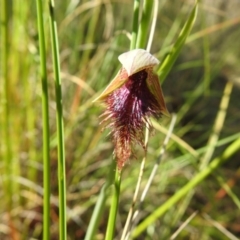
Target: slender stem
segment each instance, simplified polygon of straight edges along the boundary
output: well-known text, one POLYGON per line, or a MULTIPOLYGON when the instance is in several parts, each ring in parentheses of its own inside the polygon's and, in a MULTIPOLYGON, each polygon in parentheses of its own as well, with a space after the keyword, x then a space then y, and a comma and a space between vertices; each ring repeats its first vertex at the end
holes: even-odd
POLYGON ((207 145, 208 146, 209 146, 207 150, 201 160, 200 169, 200 170, 204 168, 208 163, 212 157, 213 154, 216 147, 217 142, 219 141, 219 137, 222 129, 223 128, 227 112, 227 107, 228 109, 231 94, 233 86, 233 83, 231 82, 227 82, 225 86, 224 93, 223 93, 219 108, 213 127, 213 131, 209 138, 207 145))
POLYGON ((131 41, 130 50, 132 50, 136 48, 136 44, 138 32, 138 28, 139 14, 139 8, 140 0, 135 0, 134 3, 133 17, 132 30, 132 36, 131 41))
POLYGON ((109 216, 108 223, 105 240, 110 240, 114 239, 114 232, 116 224, 116 220, 117 212, 118 208, 120 191, 121 181, 121 171, 117 170, 116 169, 115 175, 114 192, 112 199, 111 207, 109 216))
POLYGON ((109 190, 110 186, 114 183, 114 172, 116 168, 116 161, 112 161, 109 171, 109 173, 108 178, 106 182, 103 186, 102 188, 93 212, 90 222, 88 226, 87 232, 85 238, 85 240, 94 240, 95 238, 95 234, 98 226, 104 209, 105 209, 105 205, 107 198, 109 194, 109 190))
POLYGON ((153 0, 145 0, 144 3, 143 7, 143 11, 141 20, 138 33, 137 38, 136 48, 145 48, 148 36, 148 27, 150 24, 151 15, 153 7, 153 0))
POLYGON ((159 2, 158 0, 154 0, 153 13, 153 18, 151 26, 150 34, 149 35, 148 42, 146 50, 149 52, 151 51, 151 49, 153 38, 155 31, 157 19, 158 12, 158 8, 159 2))
POLYGON ((37 0, 37 9, 38 29, 39 39, 40 63, 40 74, 42 85, 42 112, 43 118, 42 116, 43 134, 43 164, 44 168, 43 175, 44 197, 43 212, 44 216, 43 217, 43 239, 46 240, 50 239, 50 158, 49 154, 50 150, 50 143, 49 122, 48 99, 47 71, 46 66, 45 40, 44 30, 43 15, 42 0, 37 0))
POLYGON ((134 208, 136 203, 140 188, 141 183, 146 161, 148 144, 149 138, 149 124, 147 123, 146 122, 145 140, 144 144, 145 146, 145 155, 143 159, 142 160, 138 177, 138 179, 135 190, 133 198, 131 207, 129 211, 128 215, 124 228, 121 238, 121 240, 128 239, 128 237, 126 237, 129 232, 129 227, 132 220, 134 208))
POLYGON ((64 127, 62 109, 62 96, 61 87, 60 70, 59 51, 57 33, 57 26, 56 21, 54 15, 54 0, 49 1, 50 23, 50 27, 52 46, 52 51, 54 67, 55 82, 56 102, 57 119, 58 151, 58 173, 59 195, 59 228, 60 240, 66 240, 67 238, 66 213, 66 187, 65 164, 65 160, 64 137, 64 127))
MULTIPOLYGON (((161 149, 159 156, 157 160, 148 179, 148 181, 143 191, 140 199, 140 203, 138 207, 134 213, 131 224, 131 229, 133 229, 136 225, 138 223, 139 217, 140 212, 144 201, 148 191, 153 181, 154 177, 155 176, 160 163, 163 156, 165 152, 167 145, 169 141, 175 125, 177 117, 175 113, 174 115, 173 113, 170 125, 161 149)), ((131 231, 129 231, 128 235, 130 235, 131 231)))
POLYGON ((193 218, 197 215, 198 211, 194 211, 196 212, 192 213, 190 217, 185 220, 175 232, 171 235, 170 240, 175 240, 176 238, 185 227, 190 223, 193 218))

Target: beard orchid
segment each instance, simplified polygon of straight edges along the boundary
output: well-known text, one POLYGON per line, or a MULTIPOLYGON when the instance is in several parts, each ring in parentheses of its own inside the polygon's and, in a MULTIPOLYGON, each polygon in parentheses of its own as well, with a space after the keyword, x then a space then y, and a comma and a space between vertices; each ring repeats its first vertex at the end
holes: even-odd
POLYGON ((155 57, 145 50, 141 49, 136 49, 122 54, 118 58, 122 65, 122 66, 114 79, 110 83, 102 93, 95 101, 101 101, 105 103, 106 107, 105 111, 101 116, 103 119, 102 123, 105 122, 107 127, 111 129, 112 138, 114 146, 114 153, 117 160, 118 168, 121 170, 124 165, 129 159, 132 153, 132 147, 134 143, 139 143, 144 149, 144 144, 143 140, 144 136, 144 127, 149 121, 149 117, 160 118, 163 114, 169 116, 165 103, 158 76, 153 71, 153 67, 159 64, 159 61, 155 57))

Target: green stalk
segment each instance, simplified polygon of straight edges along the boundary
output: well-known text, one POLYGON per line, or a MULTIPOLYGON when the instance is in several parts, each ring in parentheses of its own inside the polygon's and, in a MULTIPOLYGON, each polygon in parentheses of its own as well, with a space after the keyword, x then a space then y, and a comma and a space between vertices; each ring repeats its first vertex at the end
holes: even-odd
POLYGON ((52 47, 53 62, 54 66, 55 85, 56 103, 57 125, 58 150, 58 167, 59 201, 59 240, 66 240, 67 238, 66 213, 66 185, 65 164, 65 160, 64 137, 64 127, 62 109, 62 94, 61 90, 60 67, 59 50, 58 43, 57 26, 56 21, 54 15, 54 0, 50 0, 49 3, 50 23, 50 27, 52 47))
POLYGON ((232 155, 239 151, 240 145, 240 139, 237 139, 226 149, 222 155, 222 156, 216 158, 204 169, 200 172, 190 181, 178 191, 167 201, 162 205, 142 222, 134 229, 132 237, 134 238, 138 237, 147 227, 159 218, 168 210, 173 206, 183 197, 196 186, 203 181, 206 177, 212 173, 222 164, 226 161, 231 158, 232 155))
POLYGON ((154 1, 152 0, 145 0, 144 2, 142 16, 140 24, 138 33, 137 38, 136 48, 146 48, 147 38, 148 40, 148 26, 150 26, 151 15, 153 7, 154 1))
POLYGON ((139 8, 140 0, 135 0, 134 3, 133 17, 132 30, 132 36, 131 41, 130 50, 132 50, 136 48, 136 44, 138 32, 138 28, 139 12, 139 8))
POLYGON ((118 170, 116 166, 115 178, 114 189, 114 193, 112 199, 110 212, 108 222, 106 234, 105 240, 110 240, 114 239, 114 232, 116 224, 116 220, 117 212, 118 208, 120 191, 121 181, 121 171, 118 170))
POLYGON ((198 8, 198 1, 196 0, 195 3, 195 5, 190 15, 184 25, 176 41, 169 52, 166 56, 161 63, 157 72, 160 77, 161 81, 162 84, 163 82, 169 73, 172 68, 173 65, 179 55, 182 48, 183 47, 186 40, 189 35, 194 24, 197 16, 198 8))
POLYGON ((209 147, 203 156, 200 161, 200 170, 205 168, 205 167, 211 159, 215 150, 217 144, 219 140, 220 134, 224 126, 225 119, 227 114, 227 110, 229 105, 231 95, 233 86, 233 83, 231 82, 227 82, 225 86, 224 91, 222 95, 222 98, 220 103, 218 112, 213 125, 213 131, 211 135, 209 137, 207 145, 209 147))
POLYGON ((50 154, 49 156, 50 148, 50 143, 49 122, 48 99, 47 71, 46 66, 45 38, 44 31, 43 15, 42 0, 37 0, 37 9, 38 31, 39 39, 40 61, 40 74, 42 85, 42 108, 43 140, 43 168, 44 166, 43 175, 44 196, 43 207, 43 239, 45 240, 50 239, 50 154))
POLYGON ((106 182, 103 186, 102 188, 93 212, 90 222, 88 226, 87 232, 85 238, 85 240, 93 240, 97 237, 95 235, 98 227, 99 225, 100 219, 105 208, 105 204, 108 196, 110 187, 114 182, 114 173, 116 166, 116 161, 112 161, 111 166, 109 170, 109 173, 108 178, 106 182))
POLYGON ((3 108, 3 135, 2 139, 6 142, 2 145, 6 147, 3 150, 3 159, 5 159, 6 182, 5 184, 6 188, 6 193, 8 200, 8 206, 9 212, 12 208, 13 185, 10 178, 12 171, 13 166, 12 165, 12 145, 10 127, 10 114, 9 99, 10 101, 9 92, 9 84, 10 86, 8 70, 9 50, 9 37, 8 24, 9 20, 8 11, 8 6, 9 4, 7 0, 3 0, 1 8, 1 39, 2 43, 1 56, 1 62, 3 82, 3 95, 1 104, 3 108))

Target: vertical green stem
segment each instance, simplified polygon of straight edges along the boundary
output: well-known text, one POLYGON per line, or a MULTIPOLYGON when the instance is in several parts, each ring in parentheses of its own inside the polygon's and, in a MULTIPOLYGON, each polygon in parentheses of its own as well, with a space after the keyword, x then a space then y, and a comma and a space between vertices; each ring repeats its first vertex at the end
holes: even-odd
POLYGON ((147 41, 148 37, 148 32, 149 28, 148 28, 150 24, 149 24, 151 19, 151 15, 153 7, 154 1, 152 0, 144 0, 144 2, 142 16, 140 24, 138 33, 137 38, 136 48, 145 48, 146 46, 147 41))
POLYGON ((106 182, 103 186, 102 188, 96 204, 89 224, 87 230, 86 237, 85 235, 85 240, 93 240, 97 237, 95 237, 96 231, 99 225, 100 219, 105 208, 105 204, 108 196, 110 187, 114 182, 114 173, 116 166, 116 161, 112 161, 109 171, 108 178, 106 182))
POLYGON ((134 3, 133 17, 132 30, 132 36, 131 41, 130 50, 132 50, 136 48, 136 44, 138 32, 138 28, 139 12, 139 8, 140 0, 135 0, 134 3))
POLYGON ((56 101, 57 121, 57 127, 58 149, 58 167, 59 201, 59 240, 67 240, 66 214, 66 187, 65 164, 65 160, 64 137, 64 127, 62 109, 62 96, 61 87, 60 70, 59 51, 57 33, 57 26, 56 21, 54 15, 54 0, 49 0, 50 23, 50 27, 52 46, 52 51, 54 68, 55 82, 56 101))
POLYGON ((10 121, 10 116, 9 99, 10 101, 9 92, 9 87, 10 83, 8 73, 9 46, 8 21, 9 23, 8 8, 9 4, 7 0, 3 0, 1 7, 1 39, 2 43, 1 56, 1 62, 3 82, 3 95, 1 104, 3 108, 3 135, 2 140, 6 141, 5 142, 2 147, 3 147, 3 159, 5 159, 5 167, 7 180, 5 185, 6 187, 6 191, 8 198, 8 206, 9 212, 12 208, 13 183, 10 179, 12 172, 12 146, 11 142, 10 121))
POLYGON ((43 163, 44 167, 43 176, 44 194, 44 198, 43 213, 44 213, 43 220, 43 239, 46 240, 50 239, 50 158, 49 154, 50 148, 50 143, 49 122, 48 99, 47 71, 46 66, 45 38, 44 33, 43 15, 42 0, 37 0, 37 7, 38 29, 39 38, 40 62, 40 74, 42 85, 42 108, 43 140, 43 163))
POLYGON ((114 232, 116 224, 116 219, 118 208, 120 191, 121 181, 121 171, 118 170, 116 166, 115 180, 114 187, 114 193, 112 199, 110 212, 108 222, 107 230, 105 240, 110 240, 114 239, 114 232))

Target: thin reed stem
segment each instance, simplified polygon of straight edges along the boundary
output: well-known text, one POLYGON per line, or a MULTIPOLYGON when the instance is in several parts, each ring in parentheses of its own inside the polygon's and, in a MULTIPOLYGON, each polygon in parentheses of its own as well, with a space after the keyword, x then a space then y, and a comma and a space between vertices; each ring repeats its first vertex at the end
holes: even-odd
POLYGON ((130 224, 130 223, 132 220, 134 208, 136 203, 139 192, 142 179, 143 173, 144 171, 147 154, 147 150, 149 138, 149 124, 147 123, 146 122, 145 140, 145 144, 144 142, 145 148, 145 155, 141 163, 138 179, 135 190, 132 202, 131 207, 129 211, 128 215, 124 228, 121 238, 121 240, 122 240, 126 239, 126 235, 127 235, 130 224))
POLYGON ((132 230, 136 225, 139 219, 139 215, 141 210, 142 205, 144 201, 148 191, 149 190, 155 175, 156 175, 157 170, 159 167, 159 165, 164 154, 168 143, 169 141, 175 125, 177 117, 174 113, 172 116, 172 117, 170 125, 164 141, 158 158, 153 168, 147 183, 143 191, 140 199, 140 203, 138 209, 134 212, 131 224, 131 231, 129 231, 127 240, 132 230))
POLYGON ((57 125, 58 150, 58 176, 59 198, 59 240, 63 240, 67 239, 66 212, 66 185, 65 162, 65 158, 64 135, 64 126, 62 110, 62 94, 61 87, 60 70, 59 49, 58 45, 57 24, 54 15, 54 0, 50 0, 49 3, 50 23, 50 27, 52 47, 53 63, 54 67, 55 85, 56 103, 57 125))
POLYGON ((120 192, 121 180, 121 174, 122 172, 118 170, 116 170, 115 175, 114 189, 114 193, 112 199, 110 211, 107 228, 105 240, 110 240, 114 239, 114 232, 116 224, 116 219, 118 207, 119 201, 120 192))
POLYGON ((216 147, 216 145, 219 140, 220 133, 224 125, 225 120, 228 106, 229 106, 229 103, 232 90, 233 84, 232 82, 227 82, 225 86, 224 93, 223 93, 219 108, 218 113, 215 120, 213 127, 213 131, 208 140, 207 146, 209 146, 207 150, 201 160, 200 169, 200 170, 204 168, 208 163, 212 157, 213 154, 216 147))
POLYGON ((159 3, 158 0, 154 0, 153 13, 153 18, 151 26, 150 34, 149 35, 148 42, 146 50, 149 52, 151 52, 151 48, 152 44, 155 31, 156 23, 157 22, 158 8, 159 3))
POLYGON ((112 161, 111 165, 109 169, 108 179, 107 180, 103 186, 100 193, 91 218, 90 222, 88 226, 87 232, 85 238, 85 240, 94 240, 97 229, 99 225, 100 219, 105 208, 105 204, 108 196, 110 187, 114 182, 114 174, 116 167, 116 161, 112 161))
POLYGON ((150 25, 151 15, 153 7, 153 1, 151 0, 145 0, 143 4, 143 8, 141 20, 139 27, 137 38, 136 48, 146 48, 146 45, 148 37, 148 26, 150 25))
POLYGON ((134 2, 133 17, 132 30, 131 41, 130 50, 132 50, 136 48, 136 44, 138 32, 138 28, 139 16, 139 8, 140 0, 135 0, 134 2))
POLYGON ((42 114, 43 136, 43 181, 44 190, 43 213, 43 239, 50 239, 50 225, 51 227, 50 220, 50 154, 49 156, 50 148, 50 144, 49 121, 48 98, 47 70, 46 67, 46 63, 45 40, 44 28, 42 0, 37 0, 37 8, 38 30, 39 40, 40 62, 40 76, 42 84, 42 114))

